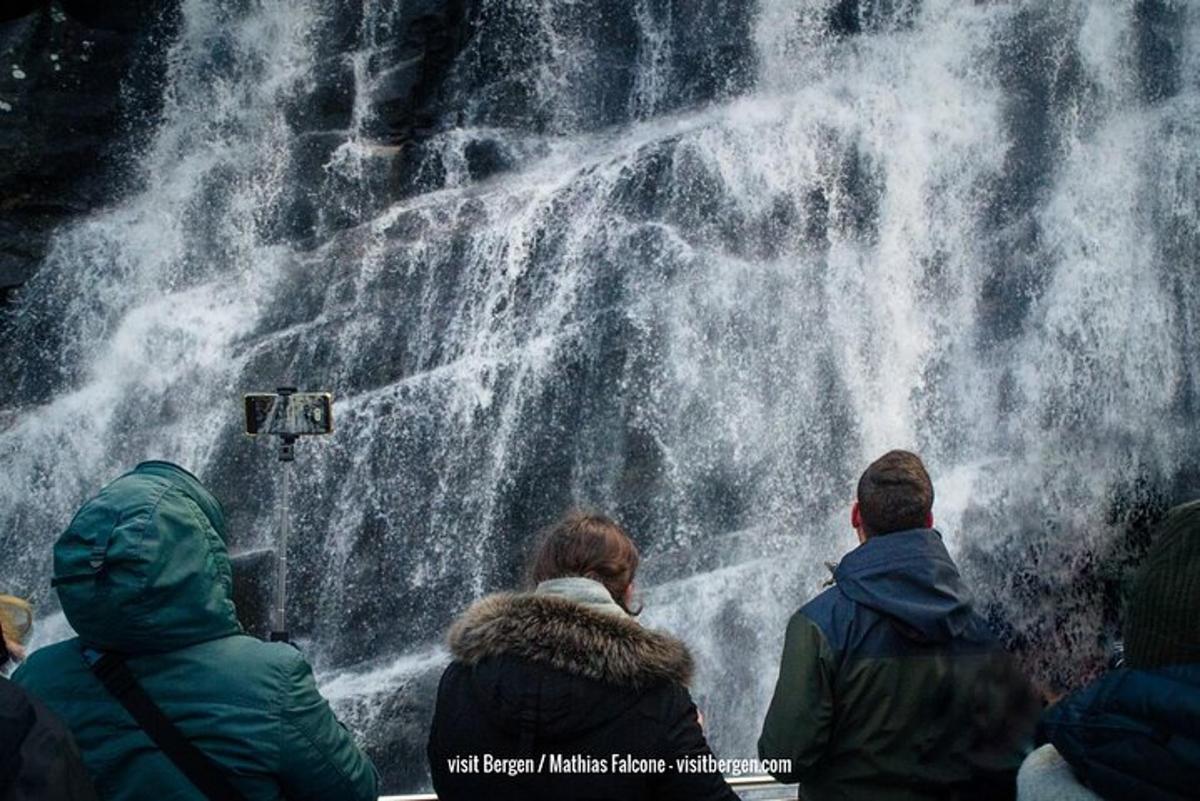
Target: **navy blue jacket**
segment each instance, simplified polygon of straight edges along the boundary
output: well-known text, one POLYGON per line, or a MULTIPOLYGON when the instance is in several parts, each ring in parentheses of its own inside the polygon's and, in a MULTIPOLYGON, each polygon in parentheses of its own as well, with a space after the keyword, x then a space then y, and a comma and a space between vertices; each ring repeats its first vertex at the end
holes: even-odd
POLYGON ((1123 669, 1112 672, 1049 708, 1043 716, 1040 735, 1049 740, 1068 762, 1080 780, 1108 801, 1177 801, 1200 798, 1200 664, 1186 664, 1148 670, 1123 669))

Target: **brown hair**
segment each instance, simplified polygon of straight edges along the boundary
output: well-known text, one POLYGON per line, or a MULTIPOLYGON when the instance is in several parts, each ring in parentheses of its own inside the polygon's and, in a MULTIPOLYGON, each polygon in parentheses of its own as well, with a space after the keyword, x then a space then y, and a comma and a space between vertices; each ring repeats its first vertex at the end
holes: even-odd
POLYGON ((867 536, 876 536, 894 532, 924 527, 932 508, 934 495, 932 483, 920 458, 911 452, 900 450, 892 450, 880 457, 865 470, 858 483, 857 496, 863 529, 867 536))
POLYGON ((626 604, 626 592, 632 582, 640 560, 638 549, 626 532, 613 520, 600 514, 571 510, 560 520, 542 531, 537 551, 531 564, 530 579, 534 585, 546 580, 571 576, 582 576, 602 583, 617 604, 629 614, 636 615, 641 609, 631 610, 626 604))

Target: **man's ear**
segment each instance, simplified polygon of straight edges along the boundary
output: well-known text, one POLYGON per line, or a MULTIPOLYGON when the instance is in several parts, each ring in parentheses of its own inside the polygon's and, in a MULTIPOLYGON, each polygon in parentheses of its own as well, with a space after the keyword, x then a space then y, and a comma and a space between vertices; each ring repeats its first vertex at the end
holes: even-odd
POLYGON ((852 505, 850 515, 850 521, 851 527, 857 531, 861 529, 862 523, 859 503, 856 499, 852 505))
POLYGON ((924 527, 928 529, 934 528, 934 520, 933 515, 931 510, 926 514, 924 527))

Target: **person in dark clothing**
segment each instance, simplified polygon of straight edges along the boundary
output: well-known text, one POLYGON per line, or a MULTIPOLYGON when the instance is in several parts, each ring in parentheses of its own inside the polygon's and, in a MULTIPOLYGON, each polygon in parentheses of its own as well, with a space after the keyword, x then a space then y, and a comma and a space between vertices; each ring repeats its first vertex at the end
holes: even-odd
MULTIPOLYGON (((96 801, 97 797, 75 743, 66 727, 36 699, 5 678, 0 677, 0 801, 96 801)), ((0 596, 0 672, 12 661, 24 659, 24 644, 31 630, 32 618, 28 604, 11 596, 0 596)))
POLYGON ((1054 704, 1044 713, 1039 736, 1050 743, 1037 751, 1021 770, 1021 801, 1047 801, 1089 792, 1076 787, 1078 782, 1106 801, 1179 801, 1200 797, 1200 500, 1173 508, 1156 533, 1154 543, 1136 575, 1126 605, 1124 628, 1124 666, 1054 704), (1056 760, 1065 760, 1072 772, 1048 770, 1056 760))
POLYGON ((933 487, 920 458, 906 451, 891 451, 870 465, 860 479, 850 518, 861 544, 841 561, 834 573, 835 584, 800 609, 789 621, 778 682, 757 744, 760 758, 790 760, 791 770, 774 774, 783 782, 800 782, 800 796, 809 801, 884 799, 892 801, 1011 798, 1015 792, 1015 773, 1028 749, 1039 708, 1036 693, 972 607, 970 595, 932 522, 933 487))
POLYGON ((572 514, 548 530, 533 567, 534 592, 492 595, 475 603, 451 628, 448 639, 453 660, 441 678, 427 751, 435 790, 443 801, 486 799, 622 801, 737 801, 723 777, 700 760, 712 758, 688 689, 694 663, 684 643, 666 634, 641 627, 631 613, 631 591, 638 560, 637 548, 617 524, 599 515, 572 514), (676 760, 692 760, 682 771, 676 760))

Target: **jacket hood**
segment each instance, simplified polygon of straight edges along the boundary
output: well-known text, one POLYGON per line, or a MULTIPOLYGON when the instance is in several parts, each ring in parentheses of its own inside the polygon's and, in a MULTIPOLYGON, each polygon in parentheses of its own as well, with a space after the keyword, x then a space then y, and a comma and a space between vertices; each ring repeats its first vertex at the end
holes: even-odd
POLYGON ((495 594, 475 603, 449 631, 449 647, 456 661, 469 667, 476 702, 489 718, 516 738, 526 731, 548 741, 569 739, 622 716, 641 700, 642 691, 669 683, 686 685, 692 676, 693 660, 683 643, 665 634, 645 629, 630 617, 597 610, 560 595, 543 594, 495 594))
POLYGON ((570 599, 555 595, 502 593, 487 597, 475 603, 452 627, 448 636, 449 649, 456 660, 472 666, 489 657, 512 656, 525 659, 587 679, 640 690, 665 681, 686 685, 692 680, 693 658, 682 642, 664 633, 644 628, 633 619, 594 610, 570 599))
POLYGON ((918 642, 942 643, 963 635, 969 628, 972 618, 971 598, 954 563, 943 544, 940 533, 932 529, 916 529, 872 537, 844 557, 834 572, 837 587, 849 598, 898 622, 898 630, 907 637, 918 642))
POLYGON ((127 653, 162 652, 241 632, 232 598, 232 572, 225 542, 224 517, 219 503, 189 471, 168 462, 145 462, 105 487, 82 507, 54 546, 54 580, 65 617, 84 642, 102 649, 127 653))

